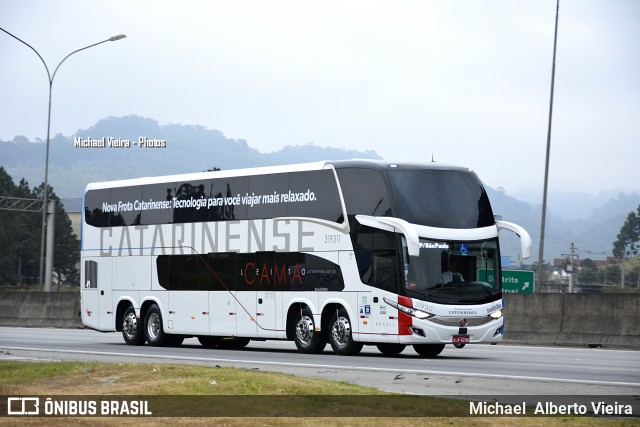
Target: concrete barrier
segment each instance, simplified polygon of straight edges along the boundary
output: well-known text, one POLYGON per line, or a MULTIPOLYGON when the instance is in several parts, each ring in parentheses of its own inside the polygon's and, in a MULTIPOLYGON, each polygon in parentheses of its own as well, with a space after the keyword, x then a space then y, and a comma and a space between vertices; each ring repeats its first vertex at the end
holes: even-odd
MULTIPOLYGON (((551 345, 594 346, 640 349, 640 294, 505 294, 505 343, 551 345)), ((1 292, 0 297, 0 326, 43 327, 82 328, 80 313, 80 297, 78 293, 69 292, 55 293, 33 292, 1 292)))
POLYGON ((83 328, 80 315, 80 295, 76 292, 0 292, 0 326, 41 327, 83 328))
POLYGON ((640 294, 505 294, 505 342, 550 345, 570 345, 640 349, 640 294))

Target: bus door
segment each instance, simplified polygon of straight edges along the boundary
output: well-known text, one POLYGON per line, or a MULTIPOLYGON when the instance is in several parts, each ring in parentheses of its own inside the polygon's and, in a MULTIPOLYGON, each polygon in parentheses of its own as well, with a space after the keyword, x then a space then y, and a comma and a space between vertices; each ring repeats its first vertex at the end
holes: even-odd
POLYGON ((275 287, 276 281, 283 282, 285 272, 275 263, 275 252, 258 252, 255 257, 256 263, 256 275, 255 279, 256 299, 256 310, 257 336, 267 338, 276 338, 276 296, 275 287))
POLYGON ((359 292, 358 312, 361 332, 371 334, 377 341, 398 342, 398 317, 397 310, 387 304, 384 298, 397 300, 398 278, 398 267, 395 249, 377 249, 357 251, 358 265, 362 281, 372 288, 367 292, 359 292))
POLYGON ((112 264, 112 259, 105 257, 98 257, 91 259, 85 258, 82 274, 83 279, 82 284, 82 319, 84 324, 89 327, 101 330, 115 330, 115 326, 113 322, 111 282, 112 264))
POLYGON ((393 300, 397 300, 397 295, 390 295, 385 292, 374 292, 372 299, 373 302, 371 312, 372 332, 376 340, 393 343, 399 342, 398 331, 398 310, 386 303, 385 298, 393 300))
POLYGON ((206 272, 207 267, 203 259, 198 255, 170 257, 170 273, 169 278, 172 290, 168 291, 168 324, 170 333, 181 334, 208 335, 210 318, 208 295, 211 278, 206 272))
POLYGON ((210 323, 209 330, 211 336, 229 336, 236 335, 236 324, 239 306, 236 301, 236 257, 235 253, 209 253, 207 259, 210 269, 208 273, 212 276, 212 290, 209 294, 210 323))
POLYGON ((256 321, 260 321, 257 318, 257 292, 256 290, 260 280, 260 274, 257 272, 256 253, 245 253, 243 254, 236 254, 236 268, 239 274, 236 280, 236 300, 238 305, 237 309, 236 324, 236 335, 246 337, 257 337, 257 332, 256 321))

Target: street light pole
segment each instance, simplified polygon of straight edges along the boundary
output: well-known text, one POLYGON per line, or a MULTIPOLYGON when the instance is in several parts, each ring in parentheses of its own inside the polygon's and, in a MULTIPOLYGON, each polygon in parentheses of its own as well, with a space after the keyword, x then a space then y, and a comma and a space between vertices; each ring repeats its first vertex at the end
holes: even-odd
MULTIPOLYGON (((549 166, 551 135, 553 106, 555 75, 557 38, 558 32, 559 0, 557 0, 555 23, 554 41, 552 67, 550 98, 547 139, 546 146, 545 171, 544 178, 543 195, 540 238, 538 264, 538 275, 540 283, 542 284, 544 277, 544 269, 543 265, 544 261, 544 244, 546 220, 547 200, 549 166)), ((541 285, 538 289, 542 289, 541 285)))
MULTIPOLYGON (((49 84, 48 116, 47 123, 46 153, 45 160, 45 170, 43 192, 42 223, 40 257, 39 280, 40 286, 44 285, 44 289, 47 293, 51 291, 51 274, 49 273, 46 278, 44 273, 45 261, 45 246, 47 223, 48 199, 48 169, 50 141, 51 108, 52 102, 52 89, 55 76, 59 68, 66 59, 76 53, 90 48, 109 41, 116 41, 127 37, 123 34, 113 36, 108 39, 92 44, 76 50, 64 57, 56 67, 52 75, 46 63, 38 51, 26 42, 2 28, 0 30, 22 43, 35 52, 43 64, 47 73, 49 84)), ((46 253, 46 257, 53 257, 53 251, 48 251, 52 253, 46 253)))

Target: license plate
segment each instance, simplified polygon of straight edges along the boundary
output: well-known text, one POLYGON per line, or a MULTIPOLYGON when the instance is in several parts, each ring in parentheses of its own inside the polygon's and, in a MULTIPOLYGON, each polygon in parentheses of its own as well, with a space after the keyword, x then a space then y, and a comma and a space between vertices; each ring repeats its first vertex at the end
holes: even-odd
POLYGON ((470 336, 468 335, 454 335, 452 339, 452 342, 455 344, 463 344, 470 343, 470 336))

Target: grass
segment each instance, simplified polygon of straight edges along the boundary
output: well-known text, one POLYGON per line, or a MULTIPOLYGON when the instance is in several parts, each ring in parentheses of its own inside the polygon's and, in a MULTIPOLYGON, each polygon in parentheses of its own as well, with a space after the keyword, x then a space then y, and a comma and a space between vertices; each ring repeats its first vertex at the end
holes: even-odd
POLYGON ((331 414, 332 406, 338 404, 358 417, 327 416, 319 417, 280 416, 258 417, 234 416, 210 418, 179 417, 181 408, 190 411, 188 407, 174 408, 160 407, 159 411, 170 410, 172 417, 51 417, 47 418, 25 417, 0 417, 1 425, 102 426, 117 424, 123 426, 168 425, 272 426, 307 426, 311 427, 356 426, 400 426, 404 427, 453 426, 459 427, 500 425, 505 426, 624 426, 638 425, 636 420, 616 420, 587 417, 572 418, 528 417, 511 418, 467 417, 469 405, 463 401, 411 396, 401 396, 347 383, 304 378, 283 374, 244 369, 182 365, 146 364, 50 362, 0 362, 0 396, 90 396, 97 399, 107 396, 125 396, 134 399, 166 399, 167 405, 218 405, 224 415, 247 410, 254 414, 277 415, 317 410, 326 415, 331 414), (447 417, 398 417, 411 412, 404 409, 416 402, 428 405, 437 413, 459 415, 447 417), (372 417, 359 404, 364 400, 378 406, 368 408, 385 411, 392 416, 372 417), (181 401, 181 396, 190 396, 181 401))

